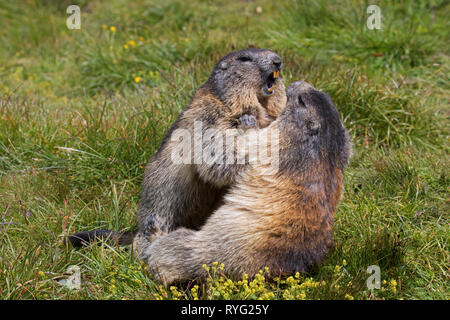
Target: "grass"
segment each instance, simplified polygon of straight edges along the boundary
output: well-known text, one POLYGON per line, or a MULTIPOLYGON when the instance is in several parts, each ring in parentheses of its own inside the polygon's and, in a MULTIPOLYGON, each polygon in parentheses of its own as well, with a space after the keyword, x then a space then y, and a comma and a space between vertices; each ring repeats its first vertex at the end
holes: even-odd
POLYGON ((0 221, 0 298, 5 299, 228 299, 449 299, 449 159, 448 155, 449 111, 449 4, 444 1, 377 1, 383 16, 381 30, 369 30, 365 26, 367 1, 234 1, 74 1, 30 1, 0 3, 0 221), (152 279, 126 248, 96 247, 74 250, 61 245, 61 238, 69 233, 101 227, 119 229, 134 227, 144 166, 159 145, 164 134, 208 75, 218 58, 231 51, 253 45, 271 48, 285 60, 284 82, 303 79, 328 92, 336 104, 355 144, 355 154, 346 173, 345 195, 336 214, 334 248, 323 265, 304 275, 296 275, 271 282, 264 279, 264 272, 254 280, 229 281, 221 275, 220 266, 208 266, 209 279, 206 283, 166 288, 152 279), (83 284, 81 290, 69 290, 58 283, 72 264, 80 267, 83 284), (75 2, 81 6, 81 30, 66 29, 66 7, 75 2), (371 264, 381 266, 382 289, 369 290, 366 285, 367 269, 371 264))

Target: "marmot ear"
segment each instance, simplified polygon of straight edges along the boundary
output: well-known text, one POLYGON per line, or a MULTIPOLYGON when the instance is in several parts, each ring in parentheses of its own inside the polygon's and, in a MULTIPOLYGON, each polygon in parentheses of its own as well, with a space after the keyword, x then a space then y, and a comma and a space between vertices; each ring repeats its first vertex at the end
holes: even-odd
POLYGON ((226 62, 222 62, 220 65, 220 67, 222 70, 226 70, 228 68, 228 64, 226 62))

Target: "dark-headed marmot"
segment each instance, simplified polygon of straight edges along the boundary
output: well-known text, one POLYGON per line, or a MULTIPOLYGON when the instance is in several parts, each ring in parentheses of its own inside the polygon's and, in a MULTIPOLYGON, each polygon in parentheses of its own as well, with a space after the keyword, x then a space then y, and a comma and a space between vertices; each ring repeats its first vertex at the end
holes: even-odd
POLYGON ((140 254, 140 258, 147 263, 152 274, 165 283, 194 279, 205 274, 202 265, 217 261, 225 265, 224 272, 231 277, 240 277, 246 272, 250 277, 267 266, 271 276, 305 271, 311 266, 320 262, 325 258, 332 243, 332 227, 335 213, 343 188, 343 173, 351 152, 351 142, 337 111, 328 95, 301 81, 296 81, 287 90, 287 105, 280 117, 267 128, 258 131, 256 135, 264 137, 257 143, 275 143, 266 137, 277 131, 279 147, 279 159, 278 170, 269 169, 268 165, 251 164, 237 176, 236 181, 225 196, 224 204, 216 210, 198 231, 185 228, 180 228, 158 238, 140 254), (262 135, 266 130, 271 134, 262 135))
MULTIPOLYGON (((138 231, 135 235, 130 232, 121 233, 105 230, 97 230, 77 233, 68 237, 69 242, 76 247, 98 238, 116 237, 120 244, 127 244, 135 236, 135 247, 138 252, 145 248, 158 236, 181 227, 198 229, 219 204, 227 187, 233 183, 236 175, 243 169, 244 163, 227 163, 226 159, 209 163, 200 159, 194 159, 194 153, 182 156, 188 157, 186 163, 174 163, 172 156, 179 143, 175 137, 181 131, 187 132, 194 139, 196 126, 201 126, 200 135, 212 129, 222 134, 228 129, 236 129, 253 127, 264 128, 277 118, 285 106, 286 100, 285 88, 279 76, 282 66, 282 59, 270 50, 253 48, 234 52, 222 58, 215 67, 207 82, 199 88, 189 106, 181 113, 164 138, 159 149, 152 157, 146 168, 138 212, 138 231)), ((214 149, 216 142, 212 139, 204 139, 199 147, 204 150, 214 149)), ((227 145, 222 146, 224 150, 234 149, 233 140, 227 145)), ((245 131, 240 130, 237 135, 246 135, 245 131)))

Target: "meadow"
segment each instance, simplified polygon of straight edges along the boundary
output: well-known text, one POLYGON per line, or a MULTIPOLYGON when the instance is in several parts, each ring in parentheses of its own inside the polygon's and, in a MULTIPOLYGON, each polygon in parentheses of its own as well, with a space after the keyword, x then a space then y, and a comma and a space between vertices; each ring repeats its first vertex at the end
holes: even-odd
POLYGON ((450 6, 448 1, 268 1, 148 0, 125 1, 24 0, 0 2, 0 299, 449 299, 449 186, 449 102, 450 6), (95 246, 75 250, 62 244, 62 239, 69 233, 97 228, 128 229, 134 227, 144 167, 159 145, 165 133, 222 56, 232 51, 250 46, 270 48, 284 59, 283 81, 305 80, 330 94, 354 142, 354 155, 345 175, 345 192, 336 215, 334 230, 335 245, 324 264, 305 274, 296 274, 269 282, 263 269, 255 279, 230 280, 222 275, 220 263, 204 267, 209 276, 206 282, 166 288, 151 277, 127 247, 95 246), (57 281, 68 277, 67 269, 74 264, 80 268, 82 284, 79 290, 68 289, 57 281), (81 30, 68 30, 66 7, 77 3, 81 9, 81 30), (368 30, 367 5, 375 3, 382 9, 381 29, 368 30), (369 289, 366 284, 370 265, 380 266, 381 289, 369 289))

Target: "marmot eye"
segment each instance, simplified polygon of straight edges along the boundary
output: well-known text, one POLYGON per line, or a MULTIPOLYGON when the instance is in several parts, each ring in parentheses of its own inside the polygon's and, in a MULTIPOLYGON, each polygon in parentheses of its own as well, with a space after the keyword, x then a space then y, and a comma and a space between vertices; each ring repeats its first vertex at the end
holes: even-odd
POLYGON ((306 106, 300 94, 298 97, 298 101, 300 105, 300 106, 305 107, 306 107, 306 106))
POLYGON ((248 56, 242 56, 237 59, 242 62, 247 62, 252 61, 252 58, 248 56))

